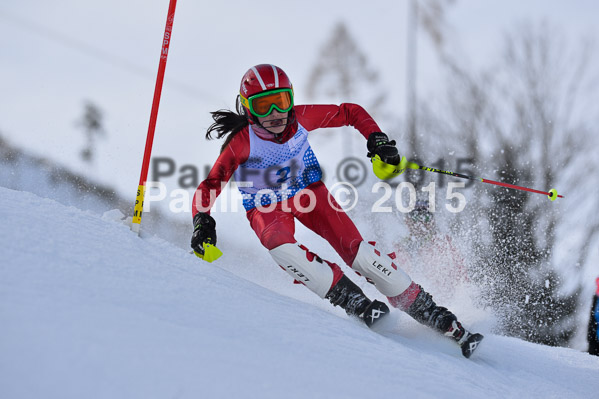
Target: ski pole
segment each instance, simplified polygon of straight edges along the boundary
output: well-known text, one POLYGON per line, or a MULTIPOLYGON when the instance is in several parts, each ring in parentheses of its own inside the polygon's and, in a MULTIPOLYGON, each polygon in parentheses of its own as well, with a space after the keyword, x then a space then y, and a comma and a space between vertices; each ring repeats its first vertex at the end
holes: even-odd
POLYGON ((506 183, 500 182, 478 177, 474 177, 450 171, 446 171, 431 167, 421 166, 413 162, 408 162, 406 167, 410 169, 420 170, 424 170, 430 172, 438 173, 469 180, 480 181, 480 182, 492 184, 508 188, 525 191, 541 194, 547 195, 551 201, 553 201, 558 198, 564 198, 563 196, 558 194, 556 189, 551 189, 547 192, 542 191, 506 183))
POLYGON ((176 4, 176 0, 170 0, 160 57, 159 65, 154 94, 152 105, 150 118, 142 166, 133 215, 131 229, 134 233, 139 233, 144 201, 146 184, 154 135, 156 126, 157 117, 165 71, 174 19, 176 4))

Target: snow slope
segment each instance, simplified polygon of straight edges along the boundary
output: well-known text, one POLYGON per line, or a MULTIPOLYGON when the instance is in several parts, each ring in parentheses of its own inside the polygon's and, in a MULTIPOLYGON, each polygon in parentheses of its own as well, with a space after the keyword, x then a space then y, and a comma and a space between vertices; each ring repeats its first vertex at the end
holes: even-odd
POLYGON ((232 274, 234 253, 211 265, 156 237, 133 235, 125 225, 27 193, 0 188, 0 398, 287 398, 458 397, 517 398, 592 398, 599 392, 599 358, 570 349, 546 347, 488 333, 478 353, 470 360, 461 357, 457 346, 396 311, 382 331, 375 333, 300 287, 289 284, 289 292, 304 293, 291 298, 232 274))

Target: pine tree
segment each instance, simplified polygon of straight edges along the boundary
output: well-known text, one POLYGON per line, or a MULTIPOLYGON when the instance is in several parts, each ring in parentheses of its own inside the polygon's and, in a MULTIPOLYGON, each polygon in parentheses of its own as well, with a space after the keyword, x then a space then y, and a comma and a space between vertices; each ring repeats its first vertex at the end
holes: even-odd
POLYGON ((378 113, 386 98, 386 92, 381 86, 378 72, 369 65, 367 56, 360 48, 343 22, 339 22, 335 27, 331 36, 322 47, 318 59, 309 76, 306 92, 311 100, 324 97, 344 102, 358 101, 374 116, 378 113), (362 90, 367 86, 369 90, 362 90))

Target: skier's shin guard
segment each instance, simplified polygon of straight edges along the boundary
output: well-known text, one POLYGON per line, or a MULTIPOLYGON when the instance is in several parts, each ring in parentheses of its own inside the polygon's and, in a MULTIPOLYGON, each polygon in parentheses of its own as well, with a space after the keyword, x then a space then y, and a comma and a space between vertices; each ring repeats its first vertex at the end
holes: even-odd
POLYGON ((381 293, 388 297, 394 297, 402 293, 409 287, 412 282, 411 278, 401 269, 394 264, 391 258, 384 256, 372 245, 364 241, 360 245, 358 252, 351 267, 357 272, 372 282, 381 293))
POLYGON ((304 247, 295 243, 288 243, 279 246, 269 251, 274 260, 296 280, 302 283, 312 291, 322 298, 326 296, 334 282, 340 278, 342 274, 341 269, 335 264, 324 261, 314 254, 310 252, 304 247))

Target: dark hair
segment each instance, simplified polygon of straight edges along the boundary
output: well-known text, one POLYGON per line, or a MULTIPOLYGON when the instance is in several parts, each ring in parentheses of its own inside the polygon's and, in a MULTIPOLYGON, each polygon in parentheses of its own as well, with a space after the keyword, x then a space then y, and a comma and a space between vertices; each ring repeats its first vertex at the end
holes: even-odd
POLYGON ((212 133, 216 131, 216 138, 220 139, 226 136, 226 138, 221 148, 221 152, 223 151, 236 134, 240 132, 244 127, 248 126, 249 122, 245 110, 240 102, 239 96, 237 96, 236 103, 236 112, 229 110, 222 109, 211 113, 212 117, 215 122, 207 129, 206 138, 209 139, 213 139, 212 133))

